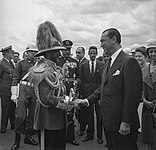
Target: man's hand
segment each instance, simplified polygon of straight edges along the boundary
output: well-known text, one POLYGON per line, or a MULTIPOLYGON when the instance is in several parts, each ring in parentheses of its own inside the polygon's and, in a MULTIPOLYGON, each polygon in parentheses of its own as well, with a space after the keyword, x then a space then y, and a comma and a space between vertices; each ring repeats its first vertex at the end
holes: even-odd
POLYGON ((120 126, 119 132, 121 135, 125 135, 130 134, 130 125, 124 122, 122 122, 120 126))
POLYGON ((143 101, 145 105, 147 108, 148 109, 152 109, 150 108, 154 107, 154 102, 151 102, 144 99, 143 101))
POLYGON ((74 107, 77 107, 75 108, 82 106, 87 106, 88 104, 86 100, 84 99, 75 99, 73 102, 74 107))

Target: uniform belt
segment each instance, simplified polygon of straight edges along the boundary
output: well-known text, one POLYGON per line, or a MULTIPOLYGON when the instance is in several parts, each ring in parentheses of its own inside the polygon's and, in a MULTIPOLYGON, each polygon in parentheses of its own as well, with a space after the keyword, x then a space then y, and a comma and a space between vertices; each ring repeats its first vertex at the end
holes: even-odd
POLYGON ((31 86, 34 86, 33 83, 31 83, 27 81, 20 81, 20 84, 31 86))

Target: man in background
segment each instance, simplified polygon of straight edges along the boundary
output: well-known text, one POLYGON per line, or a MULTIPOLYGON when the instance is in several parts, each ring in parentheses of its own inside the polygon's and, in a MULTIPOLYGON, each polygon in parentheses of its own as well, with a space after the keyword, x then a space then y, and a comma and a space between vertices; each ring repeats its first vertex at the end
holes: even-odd
POLYGON ((20 56, 19 52, 15 51, 13 53, 13 60, 15 67, 20 60, 19 56, 20 56))
POLYGON ((83 47, 77 47, 76 52, 76 57, 79 63, 79 65, 80 65, 85 62, 89 60, 85 57, 85 48, 83 47))
MULTIPOLYGON (((72 41, 68 40, 64 40, 63 42, 63 46, 67 49, 63 50, 62 51, 62 56, 57 60, 56 64, 62 68, 63 68, 64 72, 65 83, 66 89, 66 95, 70 96, 70 90, 71 88, 75 89, 78 87, 76 87, 78 82, 79 72, 79 65, 77 60, 71 57, 71 50, 73 43, 72 41)), ((66 138, 67 143, 78 146, 79 144, 75 139, 74 121, 73 116, 74 118, 75 112, 73 108, 68 114, 68 121, 67 136, 67 140, 66 138)))
POLYGON ((13 52, 13 57, 14 63, 18 63, 20 60, 19 55, 20 57, 20 53, 16 51, 13 52))
POLYGON ((17 150, 20 146, 21 135, 23 131, 23 125, 26 119, 26 128, 24 142, 26 144, 34 145, 38 145, 38 142, 33 139, 32 136, 34 133, 33 125, 34 117, 34 113, 36 102, 36 96, 34 92, 34 87, 28 80, 28 72, 29 70, 36 62, 34 58, 34 56, 38 50, 37 51, 36 45, 31 43, 26 46, 27 57, 19 62, 18 62, 14 73, 12 85, 12 94, 11 98, 16 104, 17 105, 16 110, 16 118, 15 135, 15 139, 14 143, 11 148, 11 150, 17 150), (18 87, 18 83, 19 85, 19 96, 17 93, 18 87))
POLYGON ((8 120, 10 117, 11 129, 14 129, 15 125, 15 105, 13 101, 11 101, 11 87, 13 78, 14 66, 11 60, 13 56, 12 52, 13 54, 12 46, 8 46, 8 47, 3 48, 0 52, 2 52, 3 58, 0 62, 0 90, 1 104, 2 108, 1 125, 1 133, 5 133, 7 128, 8 122, 8 120))
MULTIPOLYGON (((90 94, 94 92, 94 90, 98 88, 99 87, 101 83, 101 79, 103 68, 103 63, 99 61, 96 61, 96 57, 98 53, 97 47, 95 46, 91 46, 90 45, 88 54, 90 59, 90 60, 82 64, 80 70, 80 78, 81 82, 80 87, 80 92, 81 98, 85 98, 89 96, 90 94)), ((82 141, 85 142, 86 142, 93 139, 94 137, 94 105, 90 105, 89 107, 81 107, 80 112, 80 135, 83 135, 86 129, 86 135, 82 141), (87 130, 86 128, 87 126, 87 130)), ((97 136, 97 142, 98 144, 102 144, 103 143, 102 134, 102 120, 100 112, 100 107, 98 102, 96 102, 95 105, 96 118, 97 136)))

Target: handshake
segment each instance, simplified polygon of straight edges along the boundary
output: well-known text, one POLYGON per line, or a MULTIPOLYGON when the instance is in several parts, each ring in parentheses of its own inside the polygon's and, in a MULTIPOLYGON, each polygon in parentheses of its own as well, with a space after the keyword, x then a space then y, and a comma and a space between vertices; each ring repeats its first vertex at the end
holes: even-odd
POLYGON ((72 107, 79 109, 81 105, 82 106, 89 106, 88 101, 85 99, 76 99, 73 101, 69 101, 66 99, 65 98, 63 102, 59 102, 56 107, 57 108, 65 110, 68 112, 69 112, 74 108, 72 107))
POLYGON ((76 99, 73 101, 69 101, 69 105, 71 105, 76 108, 80 108, 82 106, 89 106, 88 100, 86 99, 76 99))

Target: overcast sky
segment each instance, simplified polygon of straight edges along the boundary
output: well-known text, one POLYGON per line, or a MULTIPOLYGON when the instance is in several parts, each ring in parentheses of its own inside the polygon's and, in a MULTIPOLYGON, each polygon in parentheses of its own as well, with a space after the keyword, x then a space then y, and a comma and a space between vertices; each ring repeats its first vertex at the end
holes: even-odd
POLYGON ((13 48, 21 53, 25 50, 26 45, 29 43, 35 42, 37 29, 39 24, 47 20, 53 22, 57 28, 60 32, 63 40, 68 39, 72 40, 74 44, 72 51, 73 55, 77 46, 84 46, 87 52, 90 45, 96 45, 99 49, 99 55, 101 55, 102 51, 99 40, 102 31, 110 27, 114 27, 118 29, 121 33, 122 37, 122 42, 123 48, 128 47, 135 43, 144 45, 147 40, 152 38, 156 38, 156 0, 0 0, 0 17, 1 21, 0 26, 0 49, 11 44, 13 45, 13 48))

